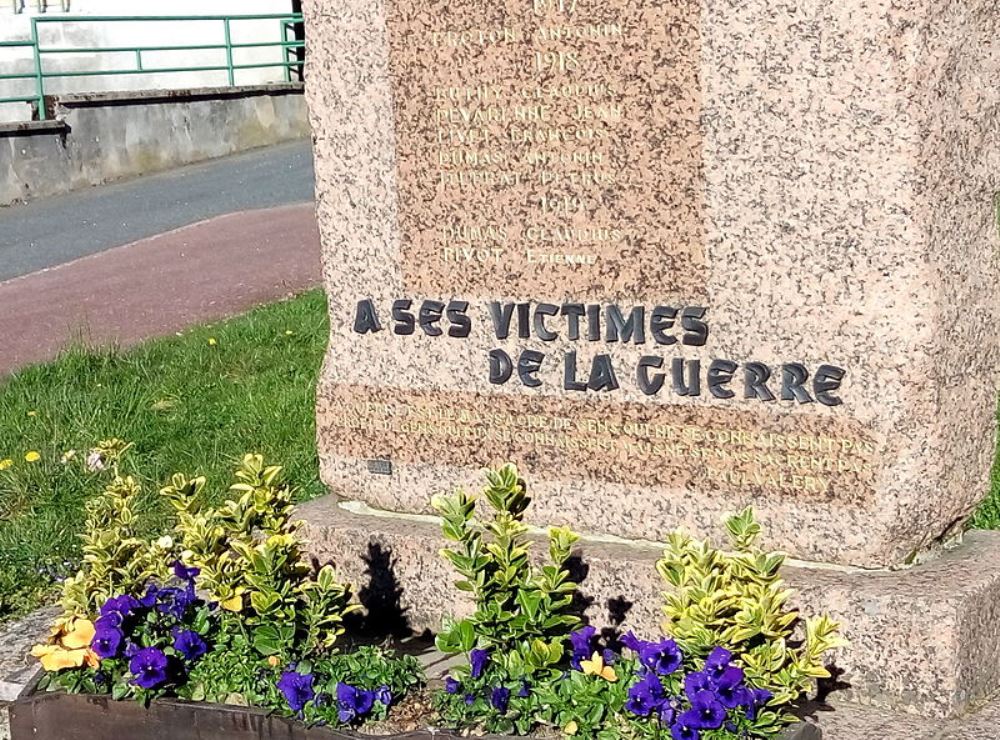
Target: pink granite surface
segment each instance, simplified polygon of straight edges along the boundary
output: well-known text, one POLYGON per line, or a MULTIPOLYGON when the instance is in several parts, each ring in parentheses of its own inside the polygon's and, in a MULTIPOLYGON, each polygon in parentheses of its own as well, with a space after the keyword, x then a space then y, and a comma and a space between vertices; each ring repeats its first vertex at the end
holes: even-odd
MULTIPOLYGON (((1000 18, 990 0, 957 3, 751 0, 736 7, 721 0, 677 5, 667 40, 654 28, 664 4, 638 0, 580 3, 570 26, 622 21, 623 40, 551 43, 531 39, 456 50, 434 43, 434 32, 558 26, 557 16, 533 17, 522 0, 417 3, 413 0, 307 1, 312 71, 307 88, 315 137, 317 188, 332 322, 331 343, 320 386, 319 441, 324 478, 337 493, 398 511, 425 511, 431 493, 476 480, 478 467, 505 455, 472 441, 456 442, 464 462, 426 460, 432 436, 410 433, 393 448, 393 476, 371 476, 364 461, 384 455, 378 444, 357 450, 377 421, 363 412, 353 432, 332 423, 346 389, 372 387, 372 394, 396 394, 395 413, 408 413, 409 393, 433 393, 463 405, 494 394, 560 409, 563 353, 577 349, 581 363, 606 350, 627 377, 641 354, 759 361, 775 368, 783 362, 829 363, 846 369, 841 406, 642 395, 630 381, 613 394, 578 394, 596 415, 619 420, 622 402, 647 404, 664 419, 711 407, 711 414, 755 415, 747 431, 769 433, 779 428, 848 430, 839 441, 872 450, 857 484, 828 487, 825 496, 808 496, 802 488, 719 480, 719 464, 712 480, 639 484, 581 470, 522 461, 537 496, 536 519, 570 521, 583 531, 644 538, 682 525, 699 533, 713 531, 720 514, 753 503, 773 545, 804 559, 871 567, 898 566, 956 534, 985 491, 993 450, 997 358, 997 236, 992 203, 1000 170, 998 87, 984 82, 1000 77, 1000 18), (557 50, 586 50, 590 62, 577 77, 588 84, 603 77, 621 88, 622 121, 601 123, 613 178, 600 203, 644 202, 641 218, 626 207, 590 213, 590 225, 620 223, 623 240, 594 247, 599 266, 578 265, 552 273, 505 258, 486 274, 481 265, 451 264, 426 249, 434 232, 479 217, 517 233, 539 217, 511 204, 538 194, 533 187, 480 186, 462 193, 428 188, 438 168, 421 142, 441 108, 427 94, 449 82, 496 83, 511 94, 532 78, 514 61, 557 50), (712 330, 706 347, 670 348, 491 338, 485 304, 488 300, 560 301, 569 296, 582 303, 705 305, 712 330), (355 306, 368 297, 384 316, 398 298, 469 301, 474 330, 468 339, 352 332, 355 306), (487 352, 498 345, 515 354, 529 347, 554 358, 540 372, 542 388, 488 384, 487 352), (652 292, 627 269, 617 284, 604 269, 631 251, 699 269, 652 292), (693 137, 687 164, 658 148, 674 165, 655 161, 637 173, 636 151, 680 131, 693 137), (631 83, 661 80, 691 105, 665 105, 655 86, 631 83), (649 239, 660 228, 685 235, 677 240, 649 239)), ((618 450, 594 453, 607 468, 649 465, 618 450)), ((523 150, 510 145, 466 149, 521 157, 523 150)), ((791 473, 784 462, 762 471, 781 475, 791 473)), ((551 457, 556 447, 539 444, 537 458, 551 457)), ((816 464, 842 465, 843 455, 816 464)))

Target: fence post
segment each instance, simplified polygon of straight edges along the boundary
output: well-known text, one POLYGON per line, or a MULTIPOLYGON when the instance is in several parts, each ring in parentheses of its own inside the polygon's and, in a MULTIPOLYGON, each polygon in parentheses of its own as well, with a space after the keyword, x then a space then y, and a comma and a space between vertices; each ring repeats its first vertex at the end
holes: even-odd
POLYGON ((31 37, 33 48, 34 66, 36 85, 38 116, 39 120, 45 120, 47 116, 45 101, 44 82, 40 51, 40 45, 37 19, 31 18, 31 37))
POLYGON ((224 20, 225 39, 227 59, 228 81, 230 86, 235 86, 235 77, 233 63, 233 54, 230 24, 230 20, 227 16, 224 20))
POLYGON ((283 18, 280 22, 281 26, 281 40, 282 42, 281 53, 283 65, 284 79, 286 83, 291 82, 291 68, 289 65, 289 49, 287 45, 288 41, 288 21, 283 18))

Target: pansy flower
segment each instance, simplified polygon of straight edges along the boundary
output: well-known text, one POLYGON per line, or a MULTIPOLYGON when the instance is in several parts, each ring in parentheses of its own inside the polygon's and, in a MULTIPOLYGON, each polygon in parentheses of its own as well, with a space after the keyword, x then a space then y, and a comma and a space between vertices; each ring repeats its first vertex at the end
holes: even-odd
POLYGON ((358 688, 345 683, 341 682, 337 685, 338 718, 344 724, 365 716, 371 711, 375 700, 375 692, 358 688))
POLYGON ((188 567, 178 560, 173 563, 172 570, 176 578, 182 581, 189 582, 193 582, 196 576, 200 574, 200 569, 196 567, 188 567))
POLYGON ((177 651, 187 661, 194 661, 206 654, 208 648, 203 638, 198 633, 191 630, 175 630, 174 635, 173 646, 177 651))
POLYGON ((694 672, 686 675, 684 679, 684 687, 685 693, 690 700, 698 693, 705 691, 713 691, 715 688, 715 684, 706 672, 694 672))
POLYGON ((591 655, 594 639, 596 635, 596 628, 590 625, 587 625, 578 630, 570 633, 569 638, 572 647, 571 660, 572 667, 576 670, 580 670, 582 661, 586 659, 591 655))
POLYGON ((773 694, 769 691, 765 689, 752 688, 748 690, 748 696, 743 697, 748 700, 745 705, 747 718, 751 721, 756 720, 759 710, 765 707, 773 699, 773 694))
POLYGON ((669 675, 676 671, 681 665, 683 661, 683 654, 676 642, 670 639, 666 639, 656 643, 640 643, 638 654, 640 662, 645 668, 662 676, 669 675))
POLYGON ((100 609, 100 615, 103 617, 113 614, 118 614, 122 619, 126 619, 141 607, 140 603, 136 598, 129 594, 124 594, 117 597, 109 598, 100 609))
POLYGON ((671 727, 671 736, 672 740, 700 740, 701 736, 699 730, 687 721, 691 718, 685 717, 686 712, 680 715, 671 727))
POLYGON ((716 647, 710 653, 705 662, 704 672, 714 681, 718 681, 721 676, 730 666, 733 656, 731 652, 721 647, 716 647))
POLYGON ((458 693, 461 686, 460 682, 451 676, 447 676, 444 681, 444 685, 446 693, 454 695, 458 693))
POLYGON ((296 712, 301 712, 306 703, 314 699, 315 693, 313 685, 314 679, 313 674, 300 674, 294 671, 285 671, 277 683, 277 687, 283 695, 290 709, 296 712))
POLYGON ((691 708, 680 715, 686 725, 700 729, 717 729, 721 727, 726 718, 726 711, 714 693, 710 691, 700 691, 690 698, 691 708))
POLYGON ((133 683, 143 689, 154 689, 167 681, 168 660, 165 654, 157 648, 144 648, 137 651, 130 661, 129 669, 133 676, 133 683))
POLYGON ((493 707, 498 711, 502 713, 506 712, 508 707, 511 694, 511 690, 502 686, 493 689, 491 693, 490 701, 493 707))
POLYGON ((483 649, 473 649, 470 653, 469 657, 470 661, 471 677, 476 680, 481 676, 485 667, 489 660, 489 655, 487 651, 483 649))
POLYGON ((622 646, 632 651, 637 654, 639 653, 641 647, 644 643, 630 630, 620 637, 619 640, 622 646))
POLYGON ((100 659, 109 659, 117 656, 124 638, 118 627, 102 617, 95 622, 95 633, 91 643, 91 648, 100 659))
POLYGON ((745 689, 743 685, 744 675, 742 669, 732 666, 725 670, 715 683, 715 692, 723 706, 730 709, 745 703, 745 689))
POLYGON ((665 702, 666 696, 659 678, 654 673, 646 673, 643 677, 629 688, 627 701, 625 707, 630 713, 643 717, 647 717, 661 708, 665 702))

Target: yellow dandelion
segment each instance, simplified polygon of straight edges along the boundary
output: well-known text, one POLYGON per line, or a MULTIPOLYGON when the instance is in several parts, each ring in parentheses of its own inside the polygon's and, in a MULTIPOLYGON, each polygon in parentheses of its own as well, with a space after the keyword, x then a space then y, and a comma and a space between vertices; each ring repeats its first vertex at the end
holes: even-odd
POLYGON ((294 335, 294 331, 290 330, 286 330, 285 333, 286 336, 289 336, 294 335))
POLYGON ((579 663, 584 674, 597 676, 609 682, 617 682, 618 678, 613 666, 605 665, 602 657, 598 652, 594 652, 591 660, 583 660, 579 663))
POLYGON ((218 343, 216 338, 212 337, 211 336, 208 340, 208 345, 213 347, 217 345, 218 343))
POLYGON ((27 412, 27 416, 30 417, 36 417, 38 412, 34 410, 31 410, 27 412))
POLYGON ((0 460, 0 471, 7 470, 12 467, 14 463, 12 459, 8 458, 0 460))
POLYGON ((31 463, 35 463, 41 460, 41 456, 39 452, 33 450, 26 453, 24 458, 26 462, 31 463))

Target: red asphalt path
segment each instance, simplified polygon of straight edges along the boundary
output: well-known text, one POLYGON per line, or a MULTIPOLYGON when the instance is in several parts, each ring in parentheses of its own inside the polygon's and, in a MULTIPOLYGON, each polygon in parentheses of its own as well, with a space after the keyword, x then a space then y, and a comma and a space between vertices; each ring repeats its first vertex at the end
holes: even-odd
POLYGON ((52 359, 70 343, 82 341, 89 345, 130 345, 148 338, 172 334, 191 326, 230 317, 260 305, 297 294, 321 284, 320 247, 313 203, 227 214, 47 269, 0 283, 0 376, 27 365, 52 359))

